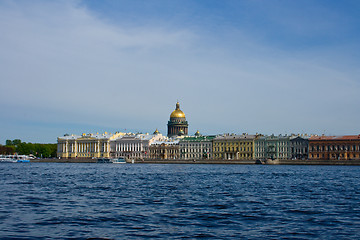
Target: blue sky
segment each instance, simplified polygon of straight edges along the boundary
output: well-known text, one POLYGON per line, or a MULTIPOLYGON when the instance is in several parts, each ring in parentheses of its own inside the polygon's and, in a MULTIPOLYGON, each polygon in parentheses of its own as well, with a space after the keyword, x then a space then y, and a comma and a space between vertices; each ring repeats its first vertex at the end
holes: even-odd
POLYGON ((314 0, 292 1, 279 0, 217 1, 168 1, 162 0, 132 1, 11 1, 5 0, 0 2, 0 81, 1 85, 0 104, 1 111, 0 128, 0 143, 4 144, 6 139, 20 138, 24 141, 39 142, 56 142, 56 138, 66 133, 114 132, 119 131, 152 132, 157 128, 165 135, 167 121, 178 99, 189 122, 189 133, 195 133, 197 129, 204 134, 233 133, 253 133, 273 134, 308 133, 335 135, 360 133, 360 69, 360 1, 318 1, 314 0))

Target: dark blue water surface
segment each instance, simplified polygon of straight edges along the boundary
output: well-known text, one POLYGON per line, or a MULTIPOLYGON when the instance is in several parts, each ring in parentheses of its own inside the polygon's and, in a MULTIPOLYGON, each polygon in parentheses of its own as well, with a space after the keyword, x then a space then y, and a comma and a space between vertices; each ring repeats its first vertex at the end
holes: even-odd
POLYGON ((229 239, 360 239, 360 167, 352 166, 286 166, 254 165, 199 165, 117 164, 85 164, 47 163, 11 164, 2 163, 0 167, 0 238, 41 238, 46 239, 85 238, 136 239, 178 239, 182 238, 229 239))

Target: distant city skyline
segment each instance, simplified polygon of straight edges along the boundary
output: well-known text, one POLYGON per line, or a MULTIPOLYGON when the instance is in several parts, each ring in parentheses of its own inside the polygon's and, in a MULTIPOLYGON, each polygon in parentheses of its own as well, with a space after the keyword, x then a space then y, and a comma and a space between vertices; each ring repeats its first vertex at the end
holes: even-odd
POLYGON ((79 0, 67 1, 0 1, 0 81, 2 89, 0 96, 0 144, 5 144, 5 139, 20 139, 27 142, 54 143, 59 135, 84 133, 125 131, 151 133, 156 129, 166 136, 169 117, 178 99, 189 123, 189 136, 198 130, 203 134, 242 133, 283 134, 300 133, 334 135, 360 134, 360 73, 360 20, 358 16, 360 2, 353 0, 337 1, 311 0, 297 1, 211 1, 167 1, 163 0, 143 1, 132 0, 122 1, 83 1, 79 0))

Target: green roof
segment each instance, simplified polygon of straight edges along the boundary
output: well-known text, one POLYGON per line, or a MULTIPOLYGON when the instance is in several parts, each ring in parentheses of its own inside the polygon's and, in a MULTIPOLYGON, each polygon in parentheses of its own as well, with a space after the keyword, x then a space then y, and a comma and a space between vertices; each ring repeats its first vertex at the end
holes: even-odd
POLYGON ((186 141, 193 142, 207 141, 211 141, 216 137, 215 135, 211 135, 209 136, 189 136, 185 137, 179 141, 182 142, 188 142, 186 141))

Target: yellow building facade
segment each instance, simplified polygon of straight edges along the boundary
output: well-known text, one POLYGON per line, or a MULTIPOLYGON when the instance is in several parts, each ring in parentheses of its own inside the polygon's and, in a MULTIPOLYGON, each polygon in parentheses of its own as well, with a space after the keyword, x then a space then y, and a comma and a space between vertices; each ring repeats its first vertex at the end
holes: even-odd
POLYGON ((254 153, 255 147, 255 143, 256 135, 249 135, 245 134, 241 135, 229 134, 221 135, 213 139, 213 159, 240 160, 252 160, 256 158, 254 153))
POLYGON ((58 142, 57 147, 58 145, 57 154, 58 158, 110 158, 110 141, 119 137, 125 135, 125 133, 118 133, 112 134, 106 132, 102 134, 82 134, 81 136, 73 135, 66 135, 62 137, 58 137, 58 142))

